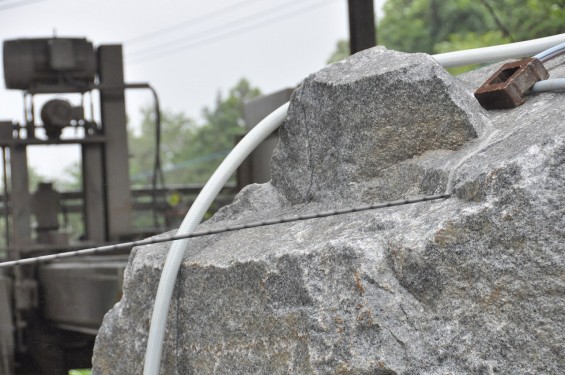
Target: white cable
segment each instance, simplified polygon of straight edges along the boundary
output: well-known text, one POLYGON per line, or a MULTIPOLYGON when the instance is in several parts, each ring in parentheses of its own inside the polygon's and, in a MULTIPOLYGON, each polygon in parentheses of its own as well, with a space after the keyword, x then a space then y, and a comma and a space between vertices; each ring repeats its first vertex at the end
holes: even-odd
POLYGON ((542 63, 561 54, 565 53, 565 43, 562 43, 558 45, 543 51, 535 55, 534 57, 540 60, 542 63))
MULTIPOLYGON (((192 233, 201 221, 208 209, 219 192, 229 178, 252 151, 275 130, 282 124, 286 116, 289 103, 285 103, 259 123, 244 137, 230 153, 214 173, 202 190, 191 207, 177 232, 179 234, 185 234, 192 233)), ((176 281, 177 274, 181 264, 185 250, 188 244, 188 239, 173 241, 167 256, 161 277, 154 305, 145 358, 144 375, 152 375, 159 374, 162 348, 170 302, 176 281)))
MULTIPOLYGON (((189 234, 194 231, 218 193, 225 183, 249 154, 269 135, 281 125, 285 118, 289 103, 285 103, 253 128, 232 151, 212 176, 195 201, 176 234, 189 234)), ((167 256, 162 272, 154 305, 145 357, 144 370, 143 375, 159 375, 162 350, 169 308, 178 272, 189 240, 174 240, 167 256)), ((450 67, 498 61, 510 58, 515 58, 534 55, 565 41, 565 34, 560 34, 555 36, 514 43, 506 45, 481 48, 433 55, 437 62, 446 68, 450 67)))
POLYGON ((539 93, 552 91, 565 90, 565 78, 558 78, 554 79, 551 79, 540 81, 535 84, 530 91, 530 93, 539 93))
POLYGON ((560 43, 565 42, 565 34, 558 34, 558 35, 514 43, 498 46, 494 46, 467 50, 437 54, 433 56, 442 66, 446 68, 465 65, 486 63, 521 57, 531 56, 544 51, 560 43))

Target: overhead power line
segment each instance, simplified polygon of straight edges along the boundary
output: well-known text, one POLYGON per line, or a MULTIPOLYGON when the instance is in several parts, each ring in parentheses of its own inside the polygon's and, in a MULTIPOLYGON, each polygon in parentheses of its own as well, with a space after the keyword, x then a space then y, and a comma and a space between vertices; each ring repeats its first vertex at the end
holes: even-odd
MULTIPOLYGON (((256 12, 228 22, 219 24, 201 31, 183 36, 183 37, 160 43, 152 47, 147 47, 131 53, 132 55, 150 52, 154 52, 156 48, 165 48, 177 45, 177 44, 196 39, 209 36, 214 33, 223 31, 228 27, 236 26, 246 22, 255 20, 280 9, 285 9, 289 7, 289 3, 282 3, 273 7, 256 12)), ((294 0, 294 4, 302 0, 294 0)))
MULTIPOLYGON (((249 24, 220 33, 214 35, 207 38, 203 38, 195 40, 187 40, 183 39, 175 41, 178 44, 166 43, 169 47, 161 50, 147 49, 148 54, 141 56, 132 56, 131 65, 140 62, 163 57, 184 51, 184 48, 192 47, 196 47, 209 44, 217 41, 231 37, 279 22, 283 21, 294 16, 300 15, 329 4, 338 0, 326 0, 311 5, 280 14, 276 16, 268 18, 262 18, 257 22, 249 24)), ((210 32, 209 30, 206 34, 210 32)))
POLYGON ((251 3, 260 1, 262 0, 244 0, 235 3, 223 8, 205 14, 197 17, 192 18, 176 24, 151 32, 141 35, 125 41, 125 45, 137 44, 156 37, 190 26, 198 24, 204 21, 210 21, 214 17, 220 16, 224 14, 229 13, 251 3))
MULTIPOLYGON (((211 153, 207 155, 192 159, 183 161, 175 164, 163 167, 163 172, 169 172, 186 169, 205 162, 219 159, 224 157, 229 154, 231 150, 227 149, 211 153)), ((153 171, 144 171, 135 174, 129 178, 132 180, 141 180, 145 178, 153 176, 153 171)))
POLYGON ((25 0, 13 1, 7 0, 9 1, 4 1, 0 2, 0 11, 6 10, 22 6, 29 5, 40 2, 47 1, 45 0, 25 0))

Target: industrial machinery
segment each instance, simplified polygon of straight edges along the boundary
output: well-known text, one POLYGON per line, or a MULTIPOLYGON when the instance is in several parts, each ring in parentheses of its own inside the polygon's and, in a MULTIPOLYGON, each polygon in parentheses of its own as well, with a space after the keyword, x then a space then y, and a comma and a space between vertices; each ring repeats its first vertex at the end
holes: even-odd
MULTIPOLYGON (((278 130, 274 132, 253 151, 245 160, 237 171, 237 182, 238 190, 251 183, 263 183, 268 182, 271 178, 270 163, 272 155, 279 140, 278 130)), ((257 97, 252 99, 245 103, 244 108, 244 118, 246 130, 249 131, 268 115, 282 105, 289 101, 294 90, 293 88, 287 88, 270 94, 257 97)))
MULTIPOLYGON (((0 260, 10 260, 131 239, 135 236, 132 226, 132 198, 128 170, 128 153, 126 123, 125 90, 141 88, 152 89, 148 84, 125 84, 121 45, 102 45, 95 48, 91 42, 82 38, 11 39, 3 43, 4 76, 6 88, 23 91, 25 120, 22 124, 11 121, 0 121, 0 145, 2 149, 4 194, 2 210, 6 249, 0 250, 0 260), (39 183, 36 192, 30 192, 27 157, 29 148, 39 145, 55 147, 68 144, 79 145, 82 158, 82 190, 71 194, 57 192, 49 182, 39 183), (83 233, 80 242, 70 243, 60 224, 61 211, 70 208, 62 203, 63 199, 77 199, 81 202, 73 207, 81 211, 83 233), (35 107, 36 98, 48 99, 38 112, 35 107), (74 128, 74 137, 61 137, 65 128, 74 128), (95 121, 94 106, 99 106, 99 122, 95 121)), ((12 375, 23 371, 27 374, 67 374, 69 368, 89 367, 94 339, 104 315, 120 297, 122 277, 128 254, 115 254, 109 256, 85 258, 39 266, 17 267, 0 275, 0 375, 12 375)), ((156 179, 151 194, 155 197, 156 179)))
MULTIPOLYGON (((24 122, 0 121, 0 142, 3 171, 0 226, 5 238, 4 247, 0 249, 0 261, 25 258, 134 239, 166 230, 170 211, 165 194, 159 160, 159 103, 155 90, 147 83, 128 84, 124 82, 122 51, 121 45, 102 45, 95 48, 91 42, 82 38, 55 38, 22 39, 3 41, 4 76, 6 89, 22 90, 24 102, 24 122), (151 188, 130 189, 126 121, 125 93, 126 89, 150 89, 155 100, 156 138, 154 171, 151 188), (28 168, 28 150, 35 146, 57 147, 61 145, 76 145, 80 148, 82 189, 78 191, 57 191, 51 182, 40 181, 31 192, 28 168), (132 226, 132 212, 137 210, 153 211, 154 229, 142 231, 132 226), (69 213, 80 216, 83 234, 79 241, 71 241, 64 229, 69 213), (155 212, 160 212, 165 226, 159 226, 155 212), (67 129, 73 129, 72 136, 64 136, 67 129), (39 110, 35 105, 41 98, 42 104, 39 110)), ((14 267, 8 272, 0 270, 0 375, 34 374, 62 375, 72 368, 90 367, 94 339, 105 313, 120 299, 123 271, 127 262, 127 253, 75 258, 69 261, 14 267)), ((253 182, 268 181, 270 156, 278 138, 274 133, 248 160, 239 173, 239 188, 253 182)), ((246 104, 245 115, 249 130, 280 102, 287 101, 292 90, 288 89, 246 104)), ((175 194, 183 195, 186 209, 202 186, 174 186, 175 194)), ((229 185, 218 202, 220 206, 230 201, 237 189, 229 185)), ((185 212, 181 209, 177 214, 182 218, 185 212)))

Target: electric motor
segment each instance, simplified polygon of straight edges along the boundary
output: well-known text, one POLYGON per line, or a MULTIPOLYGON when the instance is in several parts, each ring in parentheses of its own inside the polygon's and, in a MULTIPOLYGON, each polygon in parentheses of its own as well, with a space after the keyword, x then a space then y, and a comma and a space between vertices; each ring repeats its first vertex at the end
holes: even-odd
POLYGON ((59 99, 52 99, 43 105, 41 112, 41 116, 46 134, 51 139, 59 138, 64 127, 69 126, 73 117, 73 107, 67 100, 59 99))
POLYGON ((42 38, 38 39, 20 39, 3 41, 3 55, 4 75, 6 88, 13 89, 27 90, 41 85, 59 89, 65 87, 76 89, 82 87, 86 87, 94 82, 96 71, 96 61, 94 49, 92 43, 85 39, 77 38, 42 38))

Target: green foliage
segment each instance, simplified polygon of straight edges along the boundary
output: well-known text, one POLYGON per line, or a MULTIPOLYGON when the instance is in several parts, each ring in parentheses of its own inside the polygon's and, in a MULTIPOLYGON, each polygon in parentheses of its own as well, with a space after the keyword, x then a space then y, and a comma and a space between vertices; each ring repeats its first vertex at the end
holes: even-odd
POLYGON ((82 178, 82 170, 81 166, 79 162, 75 162, 64 169, 63 174, 60 178, 54 180, 54 186, 58 191, 62 191, 81 190, 83 185, 81 184, 82 178))
MULTIPOLYGON (((501 32, 497 31, 492 31, 481 34, 471 32, 459 34, 451 34, 447 41, 436 44, 436 52, 439 53, 476 48, 484 46, 497 45, 508 43, 510 42, 509 38, 503 36, 501 32)), ((450 68, 448 70, 451 74, 455 75, 480 67, 477 65, 469 65, 471 66, 466 66, 450 68)))
MULTIPOLYGON (((130 176, 132 176, 132 184, 139 186, 146 186, 151 184, 155 155, 155 140, 156 132, 153 108, 151 107, 141 108, 143 118, 139 132, 134 132, 130 127, 128 130, 128 145, 130 157, 130 176)), ((175 113, 167 111, 162 111, 161 116, 161 164, 165 166, 175 162, 176 158, 188 148, 197 130, 197 124, 191 119, 182 113, 175 113)))
POLYGON ((71 375, 91 375, 91 370, 89 369, 76 369, 74 370, 69 370, 68 374, 71 375))
POLYGON ((327 63, 331 63, 339 61, 349 56, 350 52, 349 47, 349 41, 343 40, 338 40, 336 49, 332 54, 328 60, 327 63))
MULTIPOLYGON (((260 90, 252 87, 250 83, 245 79, 241 79, 229 92, 227 98, 224 99, 220 92, 216 100, 215 108, 204 108, 203 113, 205 120, 205 124, 199 128, 195 136, 194 142, 190 145, 191 149, 191 153, 185 156, 181 156, 179 163, 188 160, 201 159, 208 155, 220 155, 220 157, 207 161, 201 163, 192 169, 199 172, 198 182, 205 182, 220 163, 226 150, 232 149, 235 143, 236 137, 245 133, 243 114, 244 102, 256 96, 260 95, 260 90)), ((185 179, 184 183, 193 182, 185 179)))
MULTIPOLYGON (((377 35, 379 43, 391 49, 408 52, 438 53, 536 38, 565 32, 565 0, 454 0, 450 1, 430 0, 387 0, 383 8, 384 16, 379 22, 377 35)), ((343 50, 344 41, 339 41, 337 50, 332 56, 332 62, 344 56, 337 53, 343 50)))
POLYGON ((457 33, 477 32, 489 30, 494 22, 487 16, 484 8, 480 1, 474 0, 455 0, 451 1, 427 0, 388 0, 385 4, 383 9, 385 14, 379 26, 378 34, 380 43, 390 48, 407 52, 421 52, 434 53, 436 43, 447 41, 452 34, 457 33))
MULTIPOLYGON (((214 108, 207 108, 203 109, 204 124, 199 124, 182 113, 174 113, 170 111, 162 111, 162 124, 161 161, 167 184, 205 183, 225 155, 234 145, 235 137, 245 132, 243 121, 243 106, 245 101, 259 95, 259 89, 253 88, 247 80, 241 79, 228 93, 226 98, 219 92, 214 108)), ((149 185, 152 177, 155 143, 155 127, 152 108, 142 108, 143 118, 139 134, 130 129, 129 134, 130 174, 135 185, 149 185)))
POLYGON ((510 42, 509 38, 503 36, 501 32, 497 31, 490 31, 480 34, 471 32, 455 34, 451 34, 447 40, 436 44, 435 47, 435 52, 440 53, 452 51, 456 49, 459 50, 476 48, 487 45, 494 45, 508 43, 510 42))
POLYGON ((565 32, 565 0, 512 0, 496 1, 490 0, 489 2, 514 36, 517 41, 557 34, 565 32))
MULTIPOLYGON (((39 182, 43 182, 51 180, 41 175, 37 170, 30 166, 28 166, 28 182, 29 190, 33 192, 37 189, 39 182)), ((8 181, 8 186, 10 186, 10 184, 8 181)))

